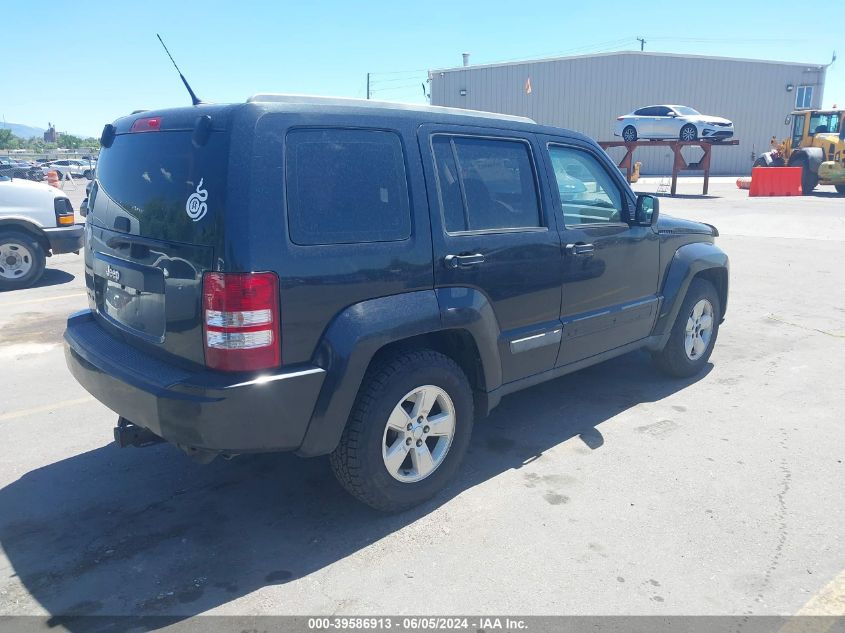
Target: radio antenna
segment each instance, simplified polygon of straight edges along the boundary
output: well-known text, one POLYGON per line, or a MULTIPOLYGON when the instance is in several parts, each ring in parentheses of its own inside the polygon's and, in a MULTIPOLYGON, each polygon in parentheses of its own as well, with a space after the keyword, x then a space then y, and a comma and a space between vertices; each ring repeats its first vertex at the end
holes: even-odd
POLYGON ((192 100, 192 104, 195 106, 203 103, 196 95, 180 70, 159 34, 156 35, 179 75, 192 100))

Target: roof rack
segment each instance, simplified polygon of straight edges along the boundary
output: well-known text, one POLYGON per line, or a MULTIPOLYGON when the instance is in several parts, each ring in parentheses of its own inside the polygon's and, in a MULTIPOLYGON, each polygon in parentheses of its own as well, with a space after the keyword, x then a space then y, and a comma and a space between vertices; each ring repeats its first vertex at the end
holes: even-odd
POLYGON ((343 97, 330 97, 298 94, 270 93, 258 93, 248 98, 246 103, 280 103, 326 105, 380 108, 387 109, 436 113, 494 119, 536 124, 533 119, 526 117, 459 108, 397 102, 380 101, 343 97))

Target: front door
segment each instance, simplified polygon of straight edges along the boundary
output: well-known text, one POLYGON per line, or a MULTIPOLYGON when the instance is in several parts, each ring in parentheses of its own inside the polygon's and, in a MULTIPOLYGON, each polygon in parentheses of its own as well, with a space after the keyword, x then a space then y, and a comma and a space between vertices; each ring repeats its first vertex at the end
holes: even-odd
POLYGON ((419 134, 425 165, 431 211, 435 270, 435 286, 441 292, 451 292, 460 297, 474 291, 492 308, 498 327, 498 340, 503 382, 509 382, 554 368, 560 342, 561 258, 560 241, 548 196, 541 194, 538 151, 534 135, 476 127, 424 125, 419 134))
POLYGON ((557 365, 566 365, 647 337, 650 333, 657 314, 658 303, 659 241, 654 228, 629 224, 635 201, 615 168, 606 157, 590 146, 572 141, 547 137, 546 159, 551 182, 557 183, 557 208, 563 252, 562 309, 563 338, 557 365))

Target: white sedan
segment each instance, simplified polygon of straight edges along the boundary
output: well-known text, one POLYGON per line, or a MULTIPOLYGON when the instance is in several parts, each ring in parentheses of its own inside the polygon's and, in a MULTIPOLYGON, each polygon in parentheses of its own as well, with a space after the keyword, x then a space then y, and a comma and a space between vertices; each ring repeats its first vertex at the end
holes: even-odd
POLYGON ((61 159, 42 164, 41 169, 46 174, 51 170, 56 171, 60 179, 64 179, 69 175, 75 177, 84 177, 91 181, 94 176, 96 165, 96 161, 81 160, 75 159, 61 159))
POLYGON ((614 135, 622 137, 625 142, 633 142, 639 139, 662 140, 669 139, 685 141, 708 140, 718 141, 731 138, 734 133, 733 122, 724 118, 702 114, 690 107, 678 105, 658 105, 641 108, 629 114, 618 117, 614 129, 614 135))

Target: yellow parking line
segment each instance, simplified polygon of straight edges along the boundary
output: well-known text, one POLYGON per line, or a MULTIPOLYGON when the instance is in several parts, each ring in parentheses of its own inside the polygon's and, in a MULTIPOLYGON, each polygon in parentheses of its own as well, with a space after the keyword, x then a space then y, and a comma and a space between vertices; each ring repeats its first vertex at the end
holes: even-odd
POLYGON ((845 616, 845 570, 843 570, 829 583, 820 591, 813 596, 795 615, 833 616, 845 616))
POLYGON ((806 602, 803 607, 796 612, 795 617, 787 621, 778 633, 828 633, 835 624, 842 621, 837 618, 845 617, 845 569, 806 602), (801 616, 817 616, 815 617, 799 617, 801 616))
POLYGON ((80 296, 84 296, 86 295, 85 291, 80 293, 77 293, 62 295, 51 297, 46 297, 35 299, 31 299, 12 303, 9 307, 14 307, 20 305, 42 302, 64 299, 80 296))
POLYGON ((0 421, 3 421, 56 410, 65 408, 93 401, 94 397, 89 396, 81 398, 61 401, 52 404, 0 414, 0 421))

